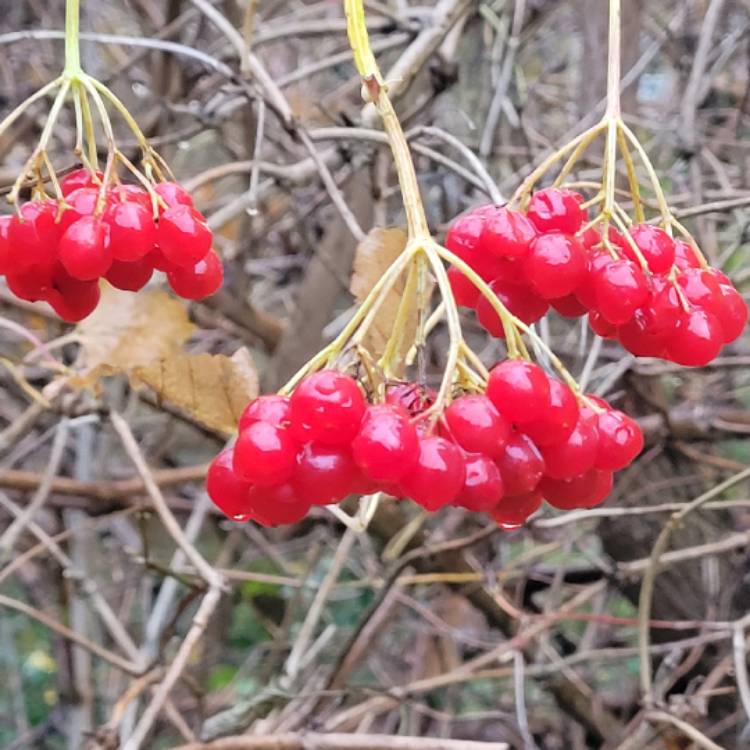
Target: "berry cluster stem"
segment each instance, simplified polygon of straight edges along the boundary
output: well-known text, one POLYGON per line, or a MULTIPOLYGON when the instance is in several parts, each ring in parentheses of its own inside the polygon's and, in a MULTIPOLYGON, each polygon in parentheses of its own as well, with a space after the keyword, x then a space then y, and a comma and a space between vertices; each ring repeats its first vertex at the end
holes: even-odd
POLYGON ((80 13, 80 0, 66 0, 65 35, 65 74, 72 77, 82 72, 80 60, 79 37, 80 13))

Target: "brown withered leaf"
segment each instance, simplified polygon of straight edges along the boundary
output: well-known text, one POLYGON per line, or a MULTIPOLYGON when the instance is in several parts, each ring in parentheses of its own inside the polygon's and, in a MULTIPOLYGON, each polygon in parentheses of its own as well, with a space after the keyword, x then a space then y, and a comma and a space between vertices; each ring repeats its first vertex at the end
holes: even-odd
POLYGON ((76 374, 69 380, 70 384, 82 387, 94 385, 102 376, 129 371, 139 366, 166 359, 181 351, 183 344, 196 328, 189 320, 186 307, 181 301, 161 291, 149 291, 136 294, 125 292, 106 286, 102 291, 101 300, 95 311, 77 327, 81 348, 75 368, 76 374))
POLYGON ((148 385, 159 397, 185 411, 191 418, 211 429, 228 435, 234 432, 243 409, 251 399, 257 397, 259 389, 258 374, 248 350, 243 347, 230 358, 221 355, 199 354, 173 354, 166 358, 133 368, 131 372, 131 379, 134 384, 148 385))
MULTIPOLYGON (((357 246, 354 261, 353 272, 350 284, 350 291, 361 303, 383 274, 404 249, 407 241, 406 232, 400 228, 376 228, 371 230, 363 241, 357 246)), ((404 292, 408 272, 404 272, 389 293, 380 308, 377 316, 364 341, 365 346, 377 358, 383 353, 393 327, 404 292)), ((404 357, 413 343, 416 328, 416 306, 413 305, 412 313, 407 322, 401 354, 404 357)))

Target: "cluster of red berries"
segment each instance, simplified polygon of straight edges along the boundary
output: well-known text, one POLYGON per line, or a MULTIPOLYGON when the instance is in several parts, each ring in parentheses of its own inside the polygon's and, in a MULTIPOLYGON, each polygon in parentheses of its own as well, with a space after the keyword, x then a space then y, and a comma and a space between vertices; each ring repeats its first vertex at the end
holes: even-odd
POLYGON ((19 298, 30 301, 47 301, 63 320, 72 322, 82 320, 95 309, 100 298, 99 279, 104 278, 120 290, 137 291, 147 284, 155 269, 166 272, 169 284, 178 295, 190 299, 200 299, 216 292, 223 281, 222 264, 212 248, 213 234, 185 189, 173 182, 163 182, 153 187, 157 196, 158 220, 154 220, 153 198, 146 189, 130 184, 113 185, 105 190, 103 205, 99 200, 102 175, 82 169, 69 174, 59 182, 64 199, 61 203, 48 199, 33 200, 24 204, 17 215, 0 216, 0 275, 5 275, 8 287, 19 298))
POLYGON ((323 370, 304 378, 290 396, 264 395, 250 403, 241 417, 237 442, 214 460, 208 472, 207 490, 214 503, 229 517, 272 525, 295 522, 303 518, 312 505, 335 504, 350 495, 383 491, 396 497, 408 497, 430 512, 450 504, 489 514, 504 528, 517 528, 546 501, 558 509, 587 508, 601 503, 611 491, 614 472, 628 466, 644 447, 641 430, 629 416, 592 397, 580 401, 566 384, 545 374, 539 366, 523 360, 505 360, 491 370, 485 393, 463 395, 452 401, 436 423, 428 417, 434 394, 414 384, 397 384, 388 389, 385 403, 369 404, 355 379, 334 370, 323 370))
MULTIPOLYGON (((610 225, 606 244, 597 228, 587 227, 588 213, 578 192, 550 187, 532 195, 526 213, 495 205, 481 206, 455 220, 446 236, 446 247, 472 267, 490 286, 499 299, 517 317, 528 325, 542 318, 551 307, 567 318, 588 315, 589 326, 600 336, 617 340, 634 355, 664 358, 688 366, 705 365, 717 356, 723 345, 737 339, 748 320, 748 306, 727 277, 716 269, 705 267, 690 243, 674 239, 662 228, 642 223, 629 227, 630 240, 610 225), (632 245, 637 247, 648 268, 645 272, 632 245)), ((489 302, 457 268, 450 268, 449 275, 457 304, 474 308, 481 325, 493 336, 503 337, 501 320, 489 302)))

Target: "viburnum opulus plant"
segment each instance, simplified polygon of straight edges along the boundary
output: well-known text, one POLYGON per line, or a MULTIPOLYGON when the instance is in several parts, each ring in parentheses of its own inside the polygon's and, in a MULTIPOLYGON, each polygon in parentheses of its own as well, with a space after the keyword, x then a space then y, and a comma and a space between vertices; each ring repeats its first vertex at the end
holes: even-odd
POLYGON ((82 70, 79 52, 79 0, 66 0, 65 65, 63 72, 17 107, 0 124, 0 135, 36 102, 54 96, 40 139, 19 173, 7 197, 16 212, 0 217, 0 275, 4 275, 9 289, 20 298, 31 301, 45 300, 66 321, 79 321, 93 311, 99 302, 101 277, 122 290, 138 291, 149 281, 155 269, 165 272, 171 288, 180 296, 194 300, 212 294, 220 287, 223 275, 222 264, 212 248, 213 235, 188 192, 175 181, 167 165, 148 142, 132 115, 109 88, 82 70), (61 176, 55 168, 49 150, 61 112, 67 104, 72 104, 76 125, 75 161, 83 165, 61 176), (141 151, 141 165, 135 166, 117 145, 108 110, 116 111, 134 135, 141 151), (104 137, 107 155, 100 170, 97 137, 104 137))
POLYGON ((726 276, 708 265, 690 234, 672 215, 654 169, 639 141, 621 117, 619 107, 619 0, 610 0, 610 49, 607 111, 601 121, 550 156, 528 176, 508 204, 480 206, 453 221, 443 247, 430 235, 409 150, 369 44, 361 0, 345 0, 349 37, 366 98, 380 112, 393 154, 405 210, 408 236, 405 248, 379 279, 338 336, 302 368, 278 394, 262 396, 250 403, 240 421, 236 443, 217 456, 208 473, 208 494, 229 517, 272 525, 300 520, 313 505, 326 505, 346 523, 366 523, 381 494, 412 500, 430 512, 451 504, 489 514, 503 528, 517 528, 545 502, 558 509, 589 508, 603 502, 612 488, 614 473, 627 467, 643 449, 643 437, 636 421, 599 398, 586 394, 531 325, 553 308, 566 317, 586 316, 598 335, 616 339, 635 355, 665 358, 684 365, 705 365, 744 330, 748 314, 745 303, 726 276), (450 336, 443 373, 437 391, 426 387, 413 363, 422 351, 430 326, 442 316, 450 336), (504 339, 507 356, 488 370, 463 337, 458 305, 474 308, 481 324, 493 335, 504 339), (389 340, 378 357, 366 348, 367 335, 390 292, 401 279, 404 290, 389 340), (578 159, 600 137, 605 138, 602 182, 567 183, 578 159), (360 507, 360 519, 352 519, 335 505, 352 494, 373 498, 360 507), (658 208, 649 217, 634 153, 658 208), (549 372, 533 361, 529 349, 543 353, 549 372), (618 186, 617 170, 621 158, 625 187, 618 186), (538 189, 539 182, 553 175, 552 185, 538 189), (409 334, 408 320, 416 320, 416 333, 409 334), (433 281, 440 300, 432 307, 433 281), (417 371, 411 382, 402 374, 417 371))

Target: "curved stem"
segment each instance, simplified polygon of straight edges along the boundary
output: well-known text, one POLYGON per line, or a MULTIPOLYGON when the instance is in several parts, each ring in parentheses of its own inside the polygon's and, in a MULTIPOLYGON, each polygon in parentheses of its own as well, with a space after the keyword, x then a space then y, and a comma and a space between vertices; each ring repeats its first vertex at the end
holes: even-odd
POLYGON ((65 39, 65 66, 64 73, 72 77, 80 73, 81 69, 79 43, 79 27, 80 15, 79 0, 66 0, 65 39))
POLYGON ((348 37, 357 69, 363 79, 363 93, 376 107, 381 117, 393 155, 406 215, 409 240, 429 238, 429 231, 413 162, 407 141, 393 106, 387 94, 387 86, 384 82, 370 45, 362 0, 344 0, 348 37))

